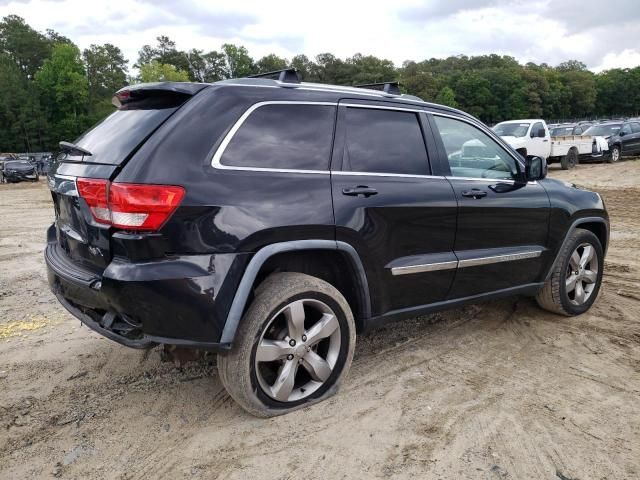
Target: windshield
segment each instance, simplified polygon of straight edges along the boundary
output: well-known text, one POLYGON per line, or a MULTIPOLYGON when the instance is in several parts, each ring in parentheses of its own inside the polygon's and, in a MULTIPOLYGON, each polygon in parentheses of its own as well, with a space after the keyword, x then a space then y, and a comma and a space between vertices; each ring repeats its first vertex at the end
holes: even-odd
POLYGON ((31 166, 29 162, 28 161, 20 160, 14 161, 16 160, 12 161, 8 161, 5 163, 5 167, 9 167, 9 168, 22 166, 26 165, 31 166))
POLYGON ((529 123, 500 123, 493 128, 496 134, 502 137, 502 136, 525 137, 530 125, 529 123))
POLYGON ((589 136, 606 136, 604 137, 615 135, 619 131, 623 124, 607 124, 605 125, 599 125, 593 126, 587 129, 582 135, 589 136))

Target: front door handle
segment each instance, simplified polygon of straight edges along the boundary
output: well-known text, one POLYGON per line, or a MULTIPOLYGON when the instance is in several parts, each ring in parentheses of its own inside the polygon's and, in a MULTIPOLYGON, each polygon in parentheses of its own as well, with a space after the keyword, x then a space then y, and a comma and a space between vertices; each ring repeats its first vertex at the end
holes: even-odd
POLYGON ((361 185, 355 186, 357 187, 344 188, 342 191, 343 194, 349 196, 363 196, 366 198, 370 196, 378 194, 378 191, 375 189, 367 186, 361 185))
POLYGON ((479 199, 487 196, 487 192, 475 188, 470 190, 464 191, 462 192, 462 196, 470 198, 479 199))

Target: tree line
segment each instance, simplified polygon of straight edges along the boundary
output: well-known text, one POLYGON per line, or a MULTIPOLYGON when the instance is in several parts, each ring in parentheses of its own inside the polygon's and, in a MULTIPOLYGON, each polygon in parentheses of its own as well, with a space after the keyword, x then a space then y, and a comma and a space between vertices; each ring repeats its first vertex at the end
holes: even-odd
POLYGON ((570 60, 555 66, 531 63, 522 65, 513 57, 500 55, 462 56, 419 61, 407 60, 399 68, 390 60, 358 54, 343 60, 330 53, 322 53, 311 59, 301 54, 288 59, 271 54, 255 60, 245 47, 229 44, 208 52, 202 49, 178 50, 174 41, 165 36, 157 37, 155 45, 143 45, 133 66, 138 73, 134 78, 129 74, 128 63, 119 47, 111 44, 93 45, 81 51, 71 40, 50 29, 39 33, 18 16, 10 15, 0 21, 0 151, 54 151, 59 140, 70 141, 113 110, 111 99, 114 92, 126 84, 157 81, 185 81, 212 82, 292 67, 296 68, 304 81, 345 85, 354 85, 399 79, 404 92, 420 96, 425 100, 460 108, 488 123, 517 118, 536 117, 556 119, 638 115, 640 111, 640 67, 608 70, 595 74, 579 61, 570 60))

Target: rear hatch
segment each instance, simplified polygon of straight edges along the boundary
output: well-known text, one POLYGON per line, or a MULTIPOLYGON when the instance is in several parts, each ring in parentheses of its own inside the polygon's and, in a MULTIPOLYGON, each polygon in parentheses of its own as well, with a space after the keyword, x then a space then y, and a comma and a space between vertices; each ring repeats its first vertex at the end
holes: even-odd
POLYGON ((52 194, 56 218, 55 224, 57 248, 74 262, 98 274, 110 263, 112 257, 111 236, 118 229, 102 218, 100 201, 92 201, 91 197, 96 198, 110 189, 111 183, 120 170, 155 130, 195 94, 207 86, 202 84, 176 83, 159 83, 127 87, 117 92, 113 103, 119 108, 72 143, 61 142, 61 149, 48 175, 48 183, 52 194))

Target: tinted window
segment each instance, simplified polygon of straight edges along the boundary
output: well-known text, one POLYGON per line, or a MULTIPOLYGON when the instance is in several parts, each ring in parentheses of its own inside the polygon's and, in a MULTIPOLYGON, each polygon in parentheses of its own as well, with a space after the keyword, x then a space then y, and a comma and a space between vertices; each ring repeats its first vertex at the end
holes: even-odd
POLYGON ((584 134, 590 136, 609 136, 616 135, 620 129, 622 125, 620 124, 605 124, 603 125, 596 125, 592 126, 585 131, 584 134))
POLYGON ((426 150, 418 118, 416 113, 366 108, 347 108, 346 115, 346 139, 343 160, 343 170, 361 172, 407 174, 422 175, 429 174, 429 168, 426 150))
POLYGON ((501 179, 514 179, 518 171, 514 158, 488 135, 477 128, 465 122, 446 117, 433 116, 443 142, 450 166, 452 176, 459 177, 501 179))
MULTIPOLYGON (((116 111, 100 122, 73 142, 92 153, 92 157, 85 157, 84 161, 112 164, 119 164, 124 161, 139 144, 176 110, 176 108, 163 108, 159 109, 143 109, 121 110, 116 111)), ((80 160, 82 157, 68 155, 67 158, 80 160)))
POLYGON ((247 167, 306 170, 328 170, 333 134, 335 107, 325 105, 285 104, 273 104, 260 107, 251 113, 233 137, 222 155, 221 161, 223 165, 247 167))
POLYGON ((631 123, 632 132, 635 133, 640 133, 640 123, 631 123))
POLYGON ((534 137, 537 137, 540 129, 541 130, 544 132, 544 127, 542 123, 540 122, 538 122, 534 124, 532 128, 531 133, 534 137))

